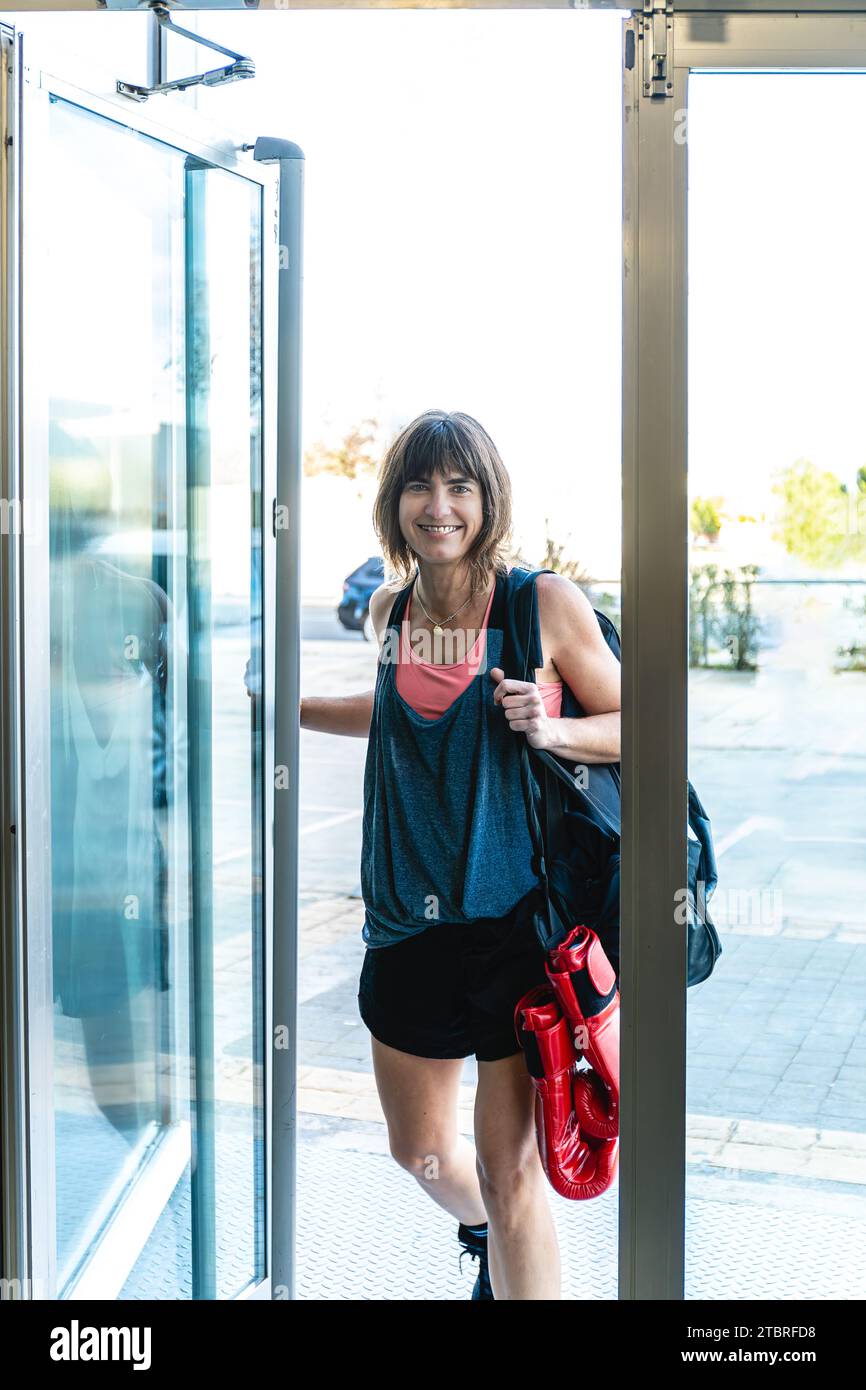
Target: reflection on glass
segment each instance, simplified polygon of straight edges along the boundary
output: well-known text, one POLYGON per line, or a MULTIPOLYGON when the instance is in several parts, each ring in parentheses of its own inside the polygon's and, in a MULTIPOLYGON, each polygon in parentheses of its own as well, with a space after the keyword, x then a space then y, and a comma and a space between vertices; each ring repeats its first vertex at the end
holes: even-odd
POLYGON ((44 363, 49 411, 50 524, 52 948, 54 979, 55 1138, 58 1292, 124 1298, 229 1298, 263 1275, 261 732, 258 704, 246 695, 244 667, 261 662, 260 195, 258 187, 60 100, 51 101, 47 195, 63 233, 49 239, 44 288, 52 307, 52 336, 44 363))
POLYGON ((849 172, 864 139, 864 75, 698 74, 689 79, 689 425, 691 621, 690 625, 689 774, 713 820, 720 882, 709 908, 725 947, 711 980, 689 991, 687 1297, 862 1298, 865 1215, 846 1184, 864 1182, 863 1133, 866 1128, 866 907, 866 789, 866 474, 861 412, 864 359, 858 325, 866 308, 866 270, 860 249, 865 193, 849 172))

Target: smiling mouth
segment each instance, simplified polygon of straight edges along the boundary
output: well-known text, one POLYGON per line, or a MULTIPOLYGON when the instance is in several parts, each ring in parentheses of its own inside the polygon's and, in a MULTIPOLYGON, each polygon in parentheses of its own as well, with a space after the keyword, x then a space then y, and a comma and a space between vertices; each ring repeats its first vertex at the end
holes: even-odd
POLYGON ((436 526, 416 523, 420 529, 428 533, 436 535, 442 535, 451 534, 463 528, 460 526, 436 526))

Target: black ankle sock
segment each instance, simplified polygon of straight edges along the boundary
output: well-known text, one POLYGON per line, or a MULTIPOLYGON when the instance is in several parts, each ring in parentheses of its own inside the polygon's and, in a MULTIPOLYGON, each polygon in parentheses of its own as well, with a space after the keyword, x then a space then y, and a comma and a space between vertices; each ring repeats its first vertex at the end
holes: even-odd
POLYGON ((481 1237, 486 1237, 488 1232, 488 1223, 486 1222, 479 1225, 473 1226, 469 1226, 464 1223, 462 1223, 467 1231, 474 1235, 481 1237))

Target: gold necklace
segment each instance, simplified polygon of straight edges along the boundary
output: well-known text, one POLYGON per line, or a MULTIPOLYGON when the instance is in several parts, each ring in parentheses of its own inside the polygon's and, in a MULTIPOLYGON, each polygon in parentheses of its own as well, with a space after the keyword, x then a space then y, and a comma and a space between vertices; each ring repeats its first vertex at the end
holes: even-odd
MULTIPOLYGON (((444 635, 444 628, 440 623, 433 619, 424 606, 420 598, 418 591, 417 579, 420 572, 416 570, 415 594, 422 609, 430 622, 434 624, 433 629, 433 635, 444 635)), ((473 590, 469 597, 460 608, 446 618, 441 621, 446 624, 455 616, 466 607, 479 590, 473 590)))

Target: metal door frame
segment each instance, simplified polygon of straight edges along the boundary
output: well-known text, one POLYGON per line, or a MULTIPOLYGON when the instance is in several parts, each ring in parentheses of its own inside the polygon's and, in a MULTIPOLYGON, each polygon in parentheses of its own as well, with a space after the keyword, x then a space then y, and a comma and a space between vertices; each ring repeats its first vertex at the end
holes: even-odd
POLYGON ((3 891, 3 1271, 18 1297, 56 1298, 54 1184, 50 834, 50 726, 47 630, 27 617, 47 613, 46 570, 35 581, 34 557, 48 539, 36 534, 34 519, 47 515, 47 436, 44 419, 32 408, 39 389, 35 350, 27 340, 40 334, 31 310, 38 305, 38 268, 29 264, 26 245, 19 261, 19 230, 27 225, 30 163, 42 145, 50 93, 247 179, 262 189, 262 648, 263 826, 265 1187, 265 1278, 238 1296, 270 1299, 272 1261, 272 1173, 271 1169, 273 992, 274 857, 273 853, 275 668, 270 655, 274 651, 277 549, 271 515, 277 493, 277 429, 280 169, 252 158, 251 149, 182 99, 164 98, 146 107, 115 92, 117 76, 2 23, 5 119, 12 142, 4 198, 9 232, 3 284, 9 288, 2 334, 8 350, 4 421, 5 496, 26 517, 17 534, 3 537, 2 616, 6 686, 12 696, 2 722, 4 760, 3 891))

